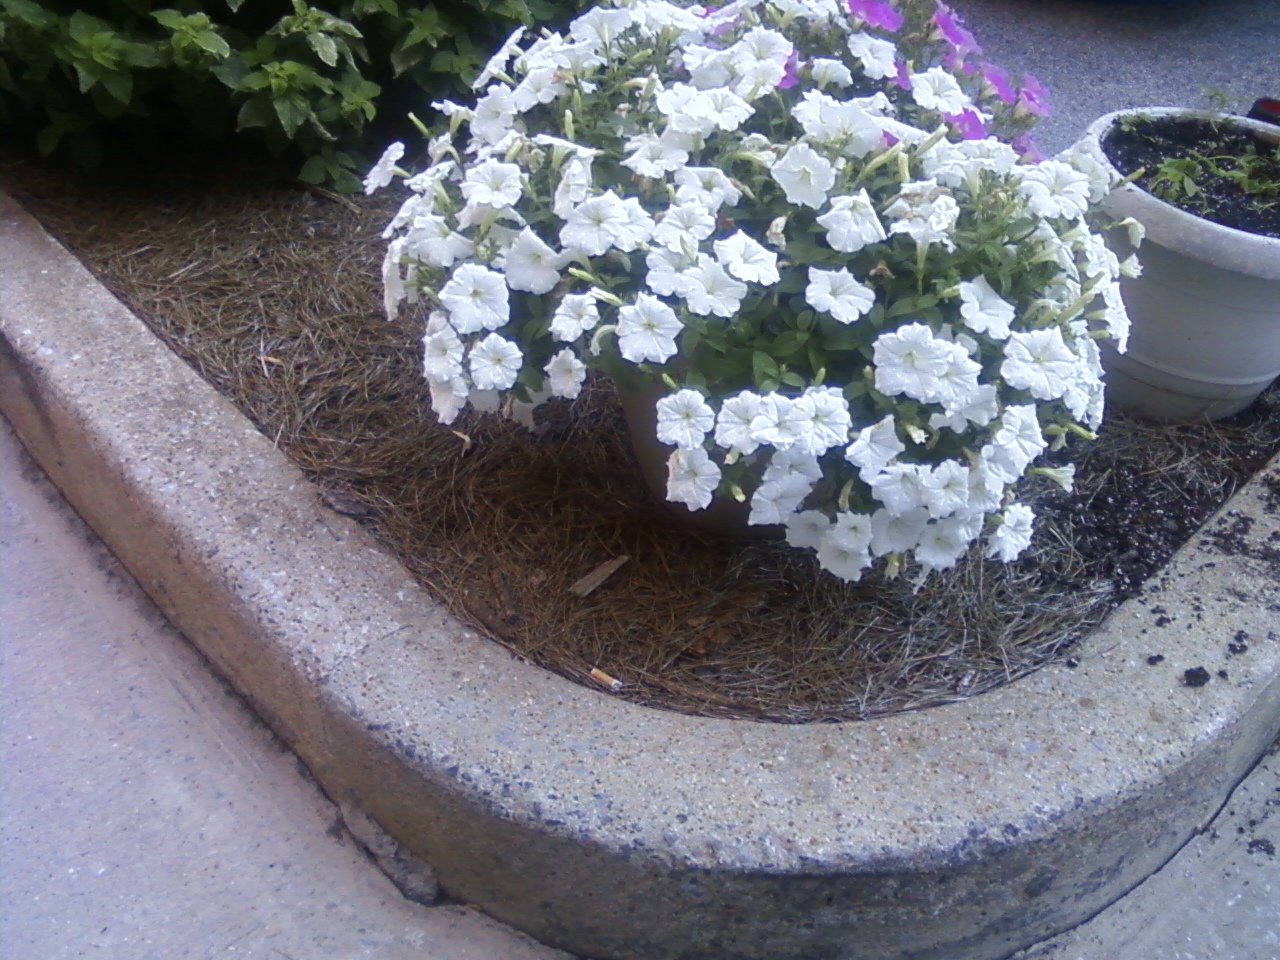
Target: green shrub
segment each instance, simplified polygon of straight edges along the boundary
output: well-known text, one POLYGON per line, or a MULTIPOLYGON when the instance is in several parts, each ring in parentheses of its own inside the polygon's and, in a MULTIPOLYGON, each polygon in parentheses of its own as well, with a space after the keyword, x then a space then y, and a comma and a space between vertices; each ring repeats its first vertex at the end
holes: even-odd
POLYGON ((217 138, 233 131, 257 131, 275 154, 294 146, 306 157, 300 176, 304 180, 353 190, 364 162, 358 151, 367 126, 381 108, 388 114, 423 108, 428 100, 465 85, 494 48, 518 25, 551 25, 572 15, 583 0, 569 0, 557 6, 547 0, 453 0, 417 5, 397 0, 342 0, 325 9, 302 0, 171 0, 166 4, 140 0, 97 0, 73 5, 62 0, 0 0, 0 123, 30 127, 44 156, 65 148, 88 166, 100 160, 104 135, 123 128, 165 138, 182 129, 197 139, 217 138))

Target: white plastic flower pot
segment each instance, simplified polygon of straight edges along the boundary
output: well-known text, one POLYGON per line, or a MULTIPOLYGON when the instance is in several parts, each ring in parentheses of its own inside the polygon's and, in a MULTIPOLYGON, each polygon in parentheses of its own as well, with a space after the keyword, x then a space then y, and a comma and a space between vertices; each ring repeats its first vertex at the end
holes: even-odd
MULTIPOLYGON (((1134 218, 1147 228, 1139 254, 1143 269, 1142 277, 1122 279, 1122 293, 1133 325, 1128 350, 1120 355, 1107 341, 1102 344, 1109 402, 1120 408, 1162 421, 1218 420, 1246 408, 1280 373, 1280 240, 1225 227, 1176 208, 1131 183, 1113 190, 1106 203, 1111 215, 1134 218)), ((1090 126, 1080 145, 1114 172, 1101 144, 1111 127, 1125 116, 1179 116, 1207 118, 1221 115, 1176 108, 1151 108, 1106 114, 1090 126)), ((1280 137, 1280 126, 1233 117, 1230 122, 1280 137)), ((1109 240, 1121 260, 1134 252, 1118 230, 1109 240)))

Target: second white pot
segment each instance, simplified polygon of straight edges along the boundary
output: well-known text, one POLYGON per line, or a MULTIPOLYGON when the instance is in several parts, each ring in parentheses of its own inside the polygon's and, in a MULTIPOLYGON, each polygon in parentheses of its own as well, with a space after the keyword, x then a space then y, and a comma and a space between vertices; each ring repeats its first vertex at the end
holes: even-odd
MULTIPOLYGON (((1181 210, 1130 184, 1112 191, 1106 206, 1116 217, 1133 217, 1146 227, 1146 239, 1138 253, 1144 270, 1140 278, 1122 280, 1122 292, 1133 325, 1127 353, 1120 354, 1103 342, 1109 401, 1118 407, 1163 421, 1215 420, 1243 410, 1280 374, 1280 240, 1225 227, 1181 210)), ((1221 119, 1220 115, 1175 108, 1151 108, 1107 114, 1091 125, 1081 144, 1093 157, 1114 171, 1101 146, 1111 126, 1126 116, 1179 116, 1221 119)), ((1231 122, 1280 137, 1280 127, 1234 117, 1231 122)), ((1122 260, 1133 252, 1122 236, 1111 237, 1112 248, 1122 260)))

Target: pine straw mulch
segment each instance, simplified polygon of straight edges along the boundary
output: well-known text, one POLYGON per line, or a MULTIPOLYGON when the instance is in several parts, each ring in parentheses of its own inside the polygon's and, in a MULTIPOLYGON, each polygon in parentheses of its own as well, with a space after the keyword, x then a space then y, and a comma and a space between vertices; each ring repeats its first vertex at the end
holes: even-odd
POLYGON ((360 520, 457 614, 531 662, 591 685, 593 669, 621 681, 618 697, 690 713, 786 722, 864 718, 965 699, 1070 655, 1071 646, 1158 566, 1280 444, 1280 398, 1273 394, 1232 423, 1168 428, 1112 417, 1097 444, 1071 450, 1081 472, 1071 496, 1044 482, 1028 490, 1040 519, 1033 547, 1021 561, 1007 566, 973 555, 914 593, 908 577, 848 585, 818 571, 812 557, 771 542, 723 539, 685 527, 651 499, 639 477, 610 384, 597 381, 576 403, 552 406, 535 434, 495 417, 472 415, 445 429, 431 416, 420 375, 420 317, 388 323, 380 307, 381 228, 396 205, 395 197, 339 197, 249 175, 229 161, 202 174, 153 175, 144 183, 104 185, 13 156, 0 159, 0 186, 18 198, 179 354, 232 400, 317 484, 330 507, 360 520), (623 555, 630 559, 602 586, 582 599, 567 588, 602 564, 623 555))

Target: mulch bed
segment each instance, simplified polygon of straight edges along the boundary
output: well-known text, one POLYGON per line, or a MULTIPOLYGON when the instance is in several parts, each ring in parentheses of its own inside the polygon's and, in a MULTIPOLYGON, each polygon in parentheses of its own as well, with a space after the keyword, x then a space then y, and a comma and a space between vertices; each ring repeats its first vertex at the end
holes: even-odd
POLYGON ((330 507, 359 520, 452 610, 522 657, 587 685, 620 680, 615 696, 688 713, 784 722, 859 719, 965 699, 1070 655, 1072 646, 1172 554, 1222 501, 1280 448, 1280 396, 1273 392, 1244 414, 1219 424, 1164 427, 1112 416, 1097 443, 1067 449, 1079 468, 1076 490, 1068 495, 1047 481, 1031 484, 1023 497, 1040 515, 1035 543, 1022 560, 1008 566, 973 555, 915 590, 907 577, 846 584, 820 571, 812 556, 775 543, 722 538, 683 526, 650 497, 639 475, 610 383, 598 380, 573 404, 548 405, 534 433, 494 416, 468 415, 447 429, 434 421, 421 378, 421 316, 387 322, 381 310, 379 233, 399 199, 341 197, 262 177, 261 164, 187 159, 133 180, 106 181, 9 154, 0 158, 0 187, 15 196, 189 363, 237 404, 316 483, 330 507), (628 558, 602 586, 582 598, 568 588, 604 563, 628 558))

